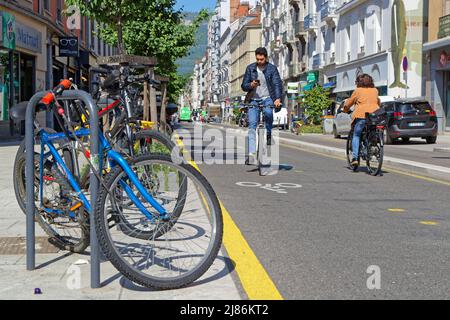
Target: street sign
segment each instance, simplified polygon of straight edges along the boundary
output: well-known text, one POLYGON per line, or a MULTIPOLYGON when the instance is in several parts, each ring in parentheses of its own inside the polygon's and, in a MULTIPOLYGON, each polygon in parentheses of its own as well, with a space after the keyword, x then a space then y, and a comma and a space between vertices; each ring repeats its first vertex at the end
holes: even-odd
POLYGON ((405 56, 403 59, 402 64, 404 73, 405 72, 409 71, 408 70, 408 58, 405 56))
POLYGON ((289 82, 287 85, 287 93, 290 94, 295 94, 299 92, 299 82, 289 82))

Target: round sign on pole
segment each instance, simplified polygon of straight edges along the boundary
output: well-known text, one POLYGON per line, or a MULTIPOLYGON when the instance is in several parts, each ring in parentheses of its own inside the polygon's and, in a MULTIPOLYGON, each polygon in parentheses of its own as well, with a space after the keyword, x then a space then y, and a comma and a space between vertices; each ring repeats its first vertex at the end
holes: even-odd
POLYGON ((404 73, 405 72, 409 71, 408 70, 408 58, 405 56, 403 59, 402 64, 404 73))

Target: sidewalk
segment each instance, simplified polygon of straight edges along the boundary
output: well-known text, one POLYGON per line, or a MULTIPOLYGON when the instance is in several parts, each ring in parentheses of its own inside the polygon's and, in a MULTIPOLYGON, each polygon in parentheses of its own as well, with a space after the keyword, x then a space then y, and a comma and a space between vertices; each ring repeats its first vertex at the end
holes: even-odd
POLYGON ((109 262, 101 262, 101 279, 103 287, 99 289, 90 289, 90 275, 89 255, 73 254, 63 251, 59 251, 49 244, 45 235, 40 227, 36 224, 36 236, 38 241, 36 259, 37 269, 33 271, 26 271, 25 240, 25 217, 15 201, 13 185, 13 165, 18 143, 10 143, 0 144, 0 203, 1 210, 0 219, 0 299, 146 299, 152 300, 193 299, 222 299, 237 300, 243 297, 232 276, 232 262, 222 251, 207 273, 188 288, 165 291, 156 291, 138 286, 121 276, 109 262), (76 274, 80 275, 81 286, 77 289, 72 289, 76 274), (35 288, 39 288, 43 294, 34 294, 35 288))
MULTIPOLYGON (((387 166, 395 167, 413 174, 420 174, 450 181, 450 155, 447 151, 450 147, 450 134, 439 135, 436 144, 426 144, 425 140, 417 139, 413 139, 408 143, 400 143, 392 145, 385 145, 385 151, 384 164, 387 166)), ((331 135, 317 134, 306 134, 298 136, 290 132, 279 130, 280 143, 302 148, 306 150, 325 153, 337 156, 345 157, 346 138, 336 139, 331 135)), ((243 133, 247 133, 247 128, 241 128, 236 125, 220 124, 209 124, 207 126, 227 128, 243 133)))

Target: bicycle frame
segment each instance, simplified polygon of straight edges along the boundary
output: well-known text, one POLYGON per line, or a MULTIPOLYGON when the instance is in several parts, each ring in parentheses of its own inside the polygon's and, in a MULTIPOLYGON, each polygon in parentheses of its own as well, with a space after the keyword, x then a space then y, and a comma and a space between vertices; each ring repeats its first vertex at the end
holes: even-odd
MULTIPOLYGON (((65 133, 60 133, 50 134, 41 129, 40 133, 41 143, 40 170, 40 196, 41 206, 44 211, 51 213, 62 214, 59 210, 54 210, 46 208, 42 206, 43 200, 43 171, 44 159, 52 155, 54 159, 88 212, 92 214, 92 208, 86 196, 81 189, 76 179, 70 171, 55 147, 53 143, 54 142, 68 139, 65 133), (49 152, 44 154, 45 146, 49 147, 49 152)), ((159 216, 163 218, 167 215, 167 211, 150 195, 141 183, 136 175, 123 157, 118 152, 114 151, 105 137, 100 132, 99 137, 100 144, 99 159, 90 159, 95 164, 98 160, 98 172, 102 173, 102 165, 103 161, 102 156, 105 151, 108 160, 111 167, 118 165, 123 169, 131 183, 148 203, 156 210, 159 216)), ((132 201, 147 218, 153 223, 155 216, 147 210, 141 201, 134 193, 130 186, 122 178, 119 183, 132 201)), ((74 132, 79 139, 90 135, 90 129, 83 128, 74 132)), ((73 218, 75 214, 71 213, 70 216, 73 218)))

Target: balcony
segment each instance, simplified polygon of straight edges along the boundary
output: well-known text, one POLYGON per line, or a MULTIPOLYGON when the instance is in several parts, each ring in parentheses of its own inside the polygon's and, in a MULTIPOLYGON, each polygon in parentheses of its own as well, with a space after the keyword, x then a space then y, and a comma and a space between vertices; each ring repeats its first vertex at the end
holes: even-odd
POLYGON ((272 52, 278 52, 280 50, 278 40, 272 40, 270 44, 271 53, 272 52))
POLYGON ((330 65, 335 63, 336 61, 336 53, 334 52, 329 53, 327 54, 328 58, 326 64, 329 64, 330 65))
POLYGON ((267 28, 266 29, 271 27, 271 22, 269 17, 265 17, 263 20, 263 28, 267 28))
POLYGON ((365 46, 361 46, 360 49, 359 54, 358 52, 357 58, 360 59, 364 57, 365 55, 365 46))
POLYGON ((301 72, 300 69, 300 65, 301 64, 293 62, 295 63, 290 64, 288 68, 288 77, 290 78, 298 76, 301 72))
POLYGON ((440 39, 450 36, 450 15, 447 15, 440 18, 439 19, 439 27, 438 38, 440 39))
POLYGON ((278 7, 276 7, 271 10, 271 19, 274 21, 278 21, 280 17, 280 11, 278 7))
POLYGON ((324 65, 325 61, 325 55, 322 53, 320 53, 313 56, 313 62, 312 67, 313 69, 317 69, 324 65))
POLYGON ((299 37, 307 35, 304 27, 304 21, 298 21, 294 23, 294 31, 296 36, 299 37))
POLYGON ((315 32, 315 31, 318 27, 318 15, 316 14, 310 14, 306 16, 304 22, 304 30, 310 32, 310 31, 315 32))
POLYGON ((338 7, 338 5, 337 0, 328 0, 322 4, 320 11, 321 11, 321 20, 324 21, 335 23, 335 20, 337 16, 336 11, 338 7))

